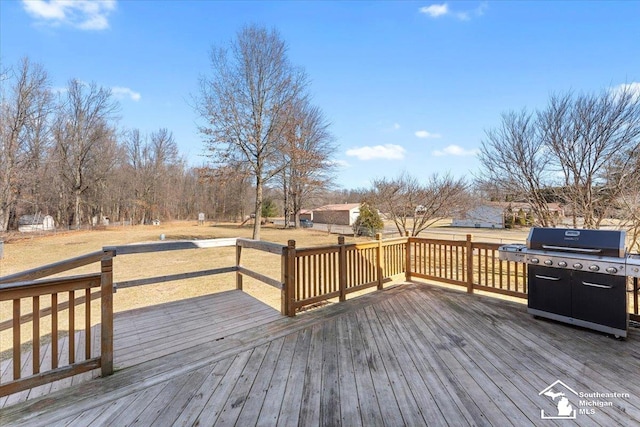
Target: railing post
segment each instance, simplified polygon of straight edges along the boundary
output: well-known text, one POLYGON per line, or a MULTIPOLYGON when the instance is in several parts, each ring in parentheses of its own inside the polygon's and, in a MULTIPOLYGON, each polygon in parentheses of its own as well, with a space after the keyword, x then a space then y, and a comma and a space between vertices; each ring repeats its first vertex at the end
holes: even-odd
POLYGON ((344 236, 338 236, 339 252, 338 266, 339 284, 339 301, 342 302, 346 300, 346 292, 347 270, 345 240, 344 236))
POLYGON ((405 262, 405 281, 410 282, 411 280, 411 267, 412 263, 411 256, 412 258, 411 243, 408 231, 405 234, 406 239, 405 262))
POLYGON ((473 293, 473 256, 472 235, 467 233, 466 238, 466 268, 467 290, 468 293, 473 293))
POLYGON ((242 274, 238 271, 238 269, 241 265, 241 259, 242 247, 238 241, 236 241, 236 289, 239 290, 243 290, 243 278, 242 274))
POLYGON ((291 317, 295 317, 295 310, 294 306, 296 282, 295 262, 296 252, 296 244, 295 240, 289 240, 287 247, 283 248, 283 253, 281 261, 281 270, 283 286, 281 296, 281 310, 282 314, 291 317))
POLYGON ((377 283, 378 281, 377 290, 383 290, 384 274, 384 266, 385 268, 384 259, 384 255, 382 243, 382 234, 377 232, 375 237, 377 241, 377 252, 376 256, 377 260, 376 265, 377 263, 377 283))
MULTIPOLYGON (((106 251, 101 261, 101 374, 103 377, 113 374, 113 257, 116 255, 111 251, 106 251)), ((86 303, 90 304, 90 301, 86 303)))

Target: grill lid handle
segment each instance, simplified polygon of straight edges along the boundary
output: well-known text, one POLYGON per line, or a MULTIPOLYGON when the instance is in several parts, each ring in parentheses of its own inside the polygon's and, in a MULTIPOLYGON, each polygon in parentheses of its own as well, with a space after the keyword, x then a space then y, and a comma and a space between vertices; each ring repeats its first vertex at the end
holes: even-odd
POLYGON ((583 285, 593 287, 605 289, 611 289, 614 287, 611 285, 605 285, 588 282, 583 281, 582 283, 583 285))
POLYGON ((544 249, 555 250, 568 251, 586 253, 598 253, 602 252, 602 249, 592 249, 582 248, 566 247, 560 246, 546 245, 542 245, 543 250, 544 249))
POLYGON ((555 281, 558 281, 562 279, 558 277, 547 276, 543 275, 537 275, 536 273, 535 277, 539 279, 555 281))

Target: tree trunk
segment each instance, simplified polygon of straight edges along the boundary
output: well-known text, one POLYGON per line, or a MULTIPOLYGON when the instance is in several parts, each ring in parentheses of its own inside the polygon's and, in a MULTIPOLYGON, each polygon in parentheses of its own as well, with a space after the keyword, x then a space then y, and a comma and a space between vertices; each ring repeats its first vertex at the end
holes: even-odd
POLYGON ((74 212, 76 229, 80 229, 81 221, 80 211, 81 199, 81 192, 79 189, 75 191, 75 208, 74 212))
POLYGON ((262 215, 263 191, 262 184, 262 180, 258 173, 256 180, 256 189, 255 212, 255 218, 254 223, 253 234, 252 238, 255 240, 260 240, 261 223, 262 215))

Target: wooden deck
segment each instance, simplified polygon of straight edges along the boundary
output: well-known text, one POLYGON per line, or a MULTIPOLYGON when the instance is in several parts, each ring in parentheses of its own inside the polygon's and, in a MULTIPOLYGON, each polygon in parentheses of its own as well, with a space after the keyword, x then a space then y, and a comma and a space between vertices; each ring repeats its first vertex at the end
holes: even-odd
MULTIPOLYGON (((193 327, 183 338, 168 332, 164 341, 176 347, 150 346, 119 361, 116 351, 116 365, 122 367, 114 375, 85 382, 39 398, 5 407, 0 413, 0 425, 70 425, 75 426, 124 425, 327 425, 363 426, 440 425, 556 425, 557 420, 542 420, 540 415, 558 416, 557 406, 562 392, 576 411, 575 420, 560 420, 561 425, 638 425, 640 421, 640 330, 631 327, 627 341, 619 341, 602 334, 549 321, 533 319, 520 304, 418 284, 405 284, 291 318, 265 318, 235 330, 230 322, 225 333, 216 334, 194 306, 193 321, 200 326, 201 337, 193 327), (599 397, 581 397, 572 393, 600 393, 599 397), (593 403, 597 406, 580 406, 580 401, 593 403), (555 400, 539 393, 548 390, 555 400)), ((121 337, 133 348, 139 336, 132 331, 158 323, 160 317, 152 307, 139 312, 130 321, 128 338, 121 337)), ((241 312, 246 322, 254 318, 248 309, 241 312)), ((184 315, 167 311, 162 317, 184 315)))

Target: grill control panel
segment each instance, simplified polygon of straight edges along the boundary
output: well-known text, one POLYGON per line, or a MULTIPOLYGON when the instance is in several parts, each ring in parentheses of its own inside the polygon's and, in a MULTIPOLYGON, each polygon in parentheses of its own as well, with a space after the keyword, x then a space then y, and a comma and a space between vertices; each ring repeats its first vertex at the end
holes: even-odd
POLYGON ((524 263, 543 265, 550 267, 573 270, 585 270, 590 272, 620 276, 626 276, 625 262, 625 258, 601 257, 592 257, 590 260, 583 256, 570 254, 531 253, 534 251, 526 251, 524 263))
POLYGON ((524 245, 518 244, 510 244, 499 247, 499 257, 501 260, 553 267, 562 269, 577 270, 583 270, 602 274, 620 276, 627 276, 640 278, 640 254, 631 254, 624 258, 597 256, 533 250, 529 249, 524 245))

